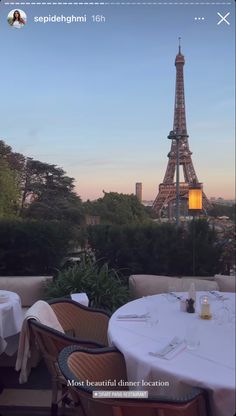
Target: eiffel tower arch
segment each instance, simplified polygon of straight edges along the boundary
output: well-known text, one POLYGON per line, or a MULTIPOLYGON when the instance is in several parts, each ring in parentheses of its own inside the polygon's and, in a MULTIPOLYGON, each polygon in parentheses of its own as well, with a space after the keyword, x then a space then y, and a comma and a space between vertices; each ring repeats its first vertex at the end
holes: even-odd
MULTIPOLYGON (((176 72, 175 104, 174 111, 173 135, 179 135, 179 164, 183 169, 183 177, 184 181, 179 183, 179 189, 180 205, 182 205, 182 212, 187 210, 188 195, 189 187, 193 184, 199 183, 192 161, 192 153, 189 147, 186 119, 184 84, 184 68, 185 60, 184 56, 181 52, 181 45, 179 45, 179 50, 175 60, 176 72)), ((168 154, 168 163, 163 182, 159 186, 159 191, 152 208, 157 214, 160 218, 166 210, 168 212, 169 219, 174 216, 173 209, 172 209, 176 199, 176 187, 175 176, 177 161, 177 142, 174 137, 171 144, 171 148, 168 154)), ((211 205, 204 192, 203 193, 203 209, 206 213, 211 206, 211 205)))

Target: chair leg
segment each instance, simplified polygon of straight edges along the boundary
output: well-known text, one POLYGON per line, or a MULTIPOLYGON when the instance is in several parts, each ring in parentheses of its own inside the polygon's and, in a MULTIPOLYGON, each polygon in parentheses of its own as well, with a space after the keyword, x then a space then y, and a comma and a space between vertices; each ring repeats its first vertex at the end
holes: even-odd
POLYGON ((57 416, 58 414, 58 405, 56 403, 52 403, 51 406, 51 416, 57 416))
POLYGON ((80 403, 77 397, 75 402, 74 397, 71 396, 69 391, 67 387, 63 386, 62 387, 62 398, 61 403, 62 401, 62 407, 65 408, 65 406, 74 407, 72 408, 80 406, 80 403))
POLYGON ((0 395, 2 393, 4 389, 4 385, 1 381, 0 379, 0 395))
POLYGON ((57 402, 58 394, 58 384, 56 378, 52 378, 52 392, 51 409, 51 416, 57 416, 58 412, 58 406, 57 402))
POLYGON ((68 393, 69 393, 67 388, 68 387, 62 384, 61 385, 61 396, 59 401, 58 401, 59 403, 60 400, 63 411, 62 409, 63 412, 66 406, 70 406, 73 401, 69 398, 68 393))
MULTIPOLYGON (((2 393, 4 389, 4 385, 1 381, 0 379, 0 395, 2 393)), ((0 414, 0 416, 2 416, 2 414, 0 414)))

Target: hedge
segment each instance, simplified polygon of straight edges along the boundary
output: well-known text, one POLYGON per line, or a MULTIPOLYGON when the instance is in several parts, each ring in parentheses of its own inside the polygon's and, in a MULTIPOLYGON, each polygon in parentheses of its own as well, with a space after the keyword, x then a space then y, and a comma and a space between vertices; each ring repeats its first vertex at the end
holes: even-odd
POLYGON ((216 237, 214 231, 210 229, 208 223, 204 220, 196 220, 194 226, 191 223, 188 228, 176 228, 176 226, 171 224, 153 224, 121 226, 103 225, 92 226, 87 229, 89 246, 95 251, 96 259, 100 259, 104 262, 108 262, 109 266, 121 270, 125 275, 134 274, 158 274, 178 276, 190 276, 194 274, 200 276, 211 276, 220 271, 220 257, 221 251, 216 242, 216 237), (195 271, 193 271, 193 249, 195 252, 195 271))
POLYGON ((43 275, 52 274, 60 265, 61 260, 65 255, 69 247, 73 234, 72 230, 66 223, 55 221, 11 220, 0 220, 0 275, 43 275))

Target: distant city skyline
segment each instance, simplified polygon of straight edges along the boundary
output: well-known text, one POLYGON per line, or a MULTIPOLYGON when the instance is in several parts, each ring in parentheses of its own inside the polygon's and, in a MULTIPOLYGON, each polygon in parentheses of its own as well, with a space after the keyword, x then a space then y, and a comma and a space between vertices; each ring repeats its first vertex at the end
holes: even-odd
MULTIPOLYGON (((220 196, 214 196, 216 197, 211 197, 208 199, 212 202, 220 203, 221 201, 229 203, 235 203, 235 198, 231 199, 227 199, 223 198, 220 196)), ((149 200, 143 199, 142 202, 145 203, 150 203, 150 204, 154 202, 154 200, 149 200)))
POLYGON ((16 151, 32 158, 60 166, 72 177, 76 178, 76 190, 83 200, 96 199, 103 196, 102 190, 135 194, 135 182, 142 182, 143 200, 154 200, 165 174, 171 142, 166 138, 173 126, 175 79, 174 61, 178 48, 178 36, 182 37, 182 51, 185 56, 185 95, 189 144, 195 169, 208 197, 234 198, 234 129, 235 100, 234 96, 235 50, 234 4, 220 7, 222 13, 230 10, 230 25, 218 25, 217 7, 162 7, 128 6, 117 8, 99 6, 95 11, 106 16, 106 23, 66 24, 37 24, 33 22, 35 16, 58 14, 93 14, 93 7, 65 7, 21 6, 27 15, 27 24, 22 30, 13 30, 5 19, 12 7, 1 5, 0 28, 1 42, 1 117, 0 137, 16 151), (205 15, 205 21, 196 22, 195 16, 205 15))

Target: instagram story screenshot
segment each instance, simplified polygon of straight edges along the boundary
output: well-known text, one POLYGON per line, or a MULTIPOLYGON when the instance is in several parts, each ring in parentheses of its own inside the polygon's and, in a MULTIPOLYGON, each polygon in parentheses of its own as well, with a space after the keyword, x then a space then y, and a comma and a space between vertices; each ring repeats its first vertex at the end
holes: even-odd
POLYGON ((236 377, 235 368, 235 294, 236 290, 235 229, 235 0, 146 0, 65 0, 13 1, 0 0, 0 354, 0 416, 155 416, 235 416, 236 377))

